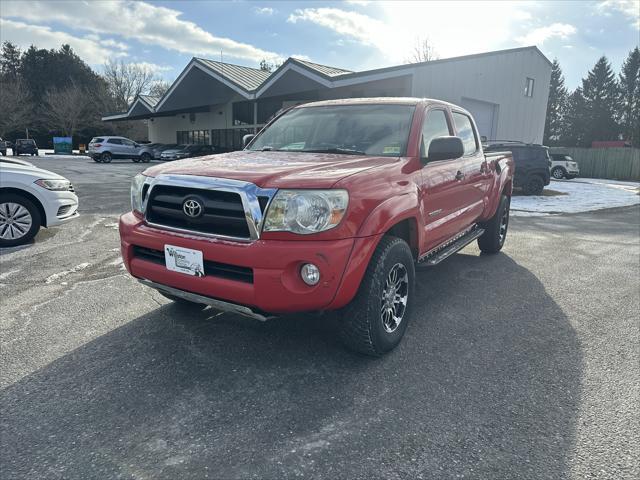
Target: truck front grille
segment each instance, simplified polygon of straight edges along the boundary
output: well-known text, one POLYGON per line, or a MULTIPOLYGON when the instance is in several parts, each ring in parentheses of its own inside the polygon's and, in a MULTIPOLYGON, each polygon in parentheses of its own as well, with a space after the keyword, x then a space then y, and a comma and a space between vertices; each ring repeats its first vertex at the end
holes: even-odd
MULTIPOLYGON (((253 271, 251 268, 204 260, 204 270, 205 276, 210 276, 247 283, 253 283, 253 271)), ((165 265, 165 257, 163 251, 139 246, 133 246, 133 256, 142 260, 154 263, 160 265, 165 265)))
POLYGON ((175 228, 216 235, 246 239, 251 238, 241 197, 238 193, 225 191, 202 189, 195 189, 186 187, 163 185, 155 185, 149 194, 146 210, 146 218, 149 223, 175 228), (195 199, 203 206, 203 212, 195 218, 189 216, 183 211, 184 202, 189 199, 195 199))

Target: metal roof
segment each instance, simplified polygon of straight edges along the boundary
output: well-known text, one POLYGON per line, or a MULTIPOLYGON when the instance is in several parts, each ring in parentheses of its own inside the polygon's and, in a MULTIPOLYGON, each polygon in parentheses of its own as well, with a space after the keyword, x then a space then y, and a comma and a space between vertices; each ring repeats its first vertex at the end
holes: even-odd
POLYGON ((230 81, 241 88, 249 92, 258 88, 271 74, 270 72, 248 67, 236 65, 200 58, 196 58, 200 64, 230 81))
POLYGON ((352 71, 329 66, 315 63, 306 60, 302 60, 297 58, 291 58, 291 60, 318 72, 323 75, 330 77, 334 77, 350 73, 354 73, 352 71))
POLYGON ((139 95, 139 98, 149 106, 152 108, 157 104, 160 98, 160 97, 148 95, 139 95))

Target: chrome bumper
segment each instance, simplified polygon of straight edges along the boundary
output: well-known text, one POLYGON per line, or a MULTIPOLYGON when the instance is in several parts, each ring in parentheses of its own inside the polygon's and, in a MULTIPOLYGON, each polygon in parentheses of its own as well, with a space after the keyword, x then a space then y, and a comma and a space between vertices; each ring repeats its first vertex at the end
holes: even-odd
POLYGON ((266 321, 274 317, 265 315, 255 312, 248 307, 219 300, 209 297, 185 291, 161 284, 145 279, 137 279, 143 284, 157 290, 168 294, 191 302, 208 305, 217 310, 225 312, 234 313, 261 321, 266 321))

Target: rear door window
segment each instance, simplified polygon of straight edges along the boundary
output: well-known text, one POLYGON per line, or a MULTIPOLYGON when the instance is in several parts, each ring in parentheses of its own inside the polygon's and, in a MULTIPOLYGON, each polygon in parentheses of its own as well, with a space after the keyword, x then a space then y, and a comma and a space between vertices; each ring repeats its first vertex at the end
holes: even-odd
POLYGON ((464 150, 464 156, 474 154, 478 149, 478 142, 474 128, 471 119, 467 115, 453 111, 453 118, 458 136, 462 139, 464 150))
POLYGON ((120 145, 122 144, 122 140, 120 139, 116 139, 112 138, 107 140, 107 143, 111 144, 120 145))

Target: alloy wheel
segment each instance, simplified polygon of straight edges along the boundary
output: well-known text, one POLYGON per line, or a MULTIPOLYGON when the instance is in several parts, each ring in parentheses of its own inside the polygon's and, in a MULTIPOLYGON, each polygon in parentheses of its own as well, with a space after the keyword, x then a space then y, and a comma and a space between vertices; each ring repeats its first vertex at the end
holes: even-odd
POLYGON ((385 282, 382 293, 380 314, 384 330, 388 333, 392 333, 397 329, 401 322, 406 311, 409 289, 409 279, 406 267, 400 263, 396 263, 390 271, 385 282))
POLYGON ((31 214, 22 204, 10 202, 0 204, 0 238, 4 240, 16 240, 25 236, 31 228, 33 221, 31 214))

